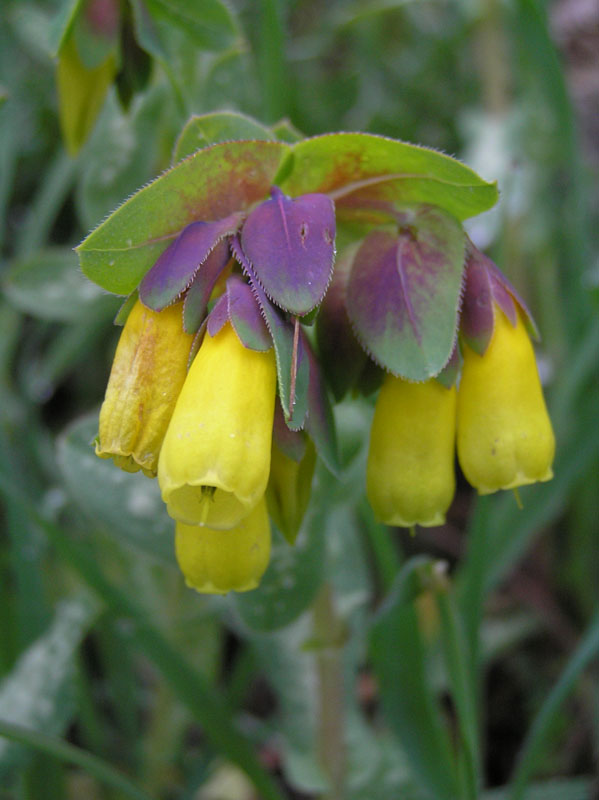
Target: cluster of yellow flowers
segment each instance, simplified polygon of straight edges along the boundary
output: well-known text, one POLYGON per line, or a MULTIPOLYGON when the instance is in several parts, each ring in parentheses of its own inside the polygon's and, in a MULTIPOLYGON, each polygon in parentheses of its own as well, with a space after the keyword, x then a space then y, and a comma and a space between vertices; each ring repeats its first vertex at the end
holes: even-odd
POLYGON ((387 524, 410 527, 414 525, 431 526, 442 524, 455 492, 454 454, 456 446, 460 467, 470 483, 481 495, 551 479, 555 442, 540 383, 533 348, 519 311, 515 326, 496 305, 493 335, 482 356, 463 341, 462 345, 463 363, 459 385, 447 388, 435 379, 417 385, 388 374, 378 397, 372 428, 367 473, 367 494, 377 517, 387 524))
MULTIPOLYGON (((276 409, 277 372, 274 349, 254 350, 244 346, 229 320, 213 336, 207 326, 197 356, 193 351, 194 336, 183 331, 183 302, 177 302, 157 313, 136 300, 122 332, 101 412, 96 451, 101 458, 112 458, 119 467, 157 478, 169 514, 176 522, 176 556, 189 585, 201 592, 222 593, 255 589, 268 565, 271 541, 270 518, 293 539, 308 502, 315 456, 311 442, 296 460, 279 448, 273 433, 276 409)), ((467 480, 482 494, 551 479, 555 442, 543 397, 532 346, 519 308, 511 320, 498 305, 493 304, 489 342, 477 352, 464 339, 461 343, 463 362, 459 383, 448 388, 435 378, 418 384, 387 374, 377 400, 372 427, 367 470, 367 495, 377 518, 391 526, 442 525, 455 491, 454 450, 467 480)))
POLYGON ((268 563, 270 551, 270 526, 265 499, 270 469, 272 435, 276 386, 276 369, 273 349, 263 352, 244 348, 229 322, 213 338, 207 330, 199 351, 187 371, 194 336, 183 332, 182 302, 157 312, 148 309, 138 300, 130 313, 120 339, 101 412, 96 453, 130 472, 141 470, 150 477, 157 476, 168 513, 176 520, 176 554, 188 584, 202 592, 245 591, 256 587, 268 563))

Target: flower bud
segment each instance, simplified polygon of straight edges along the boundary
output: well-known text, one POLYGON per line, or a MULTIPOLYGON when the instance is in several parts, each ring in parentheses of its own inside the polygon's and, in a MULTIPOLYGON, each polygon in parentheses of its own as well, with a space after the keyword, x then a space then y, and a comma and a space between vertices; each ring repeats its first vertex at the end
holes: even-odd
POLYGON ((256 588, 269 562, 271 539, 270 525, 264 498, 234 528, 225 531, 177 522, 175 544, 177 560, 186 580, 187 585, 202 593, 215 593, 224 594, 230 591, 242 592, 256 588))
POLYGON ((192 364, 176 405, 162 448, 158 469, 158 478, 168 513, 175 519, 190 525, 202 525, 221 530, 234 528, 259 501, 265 492, 269 476, 276 382, 276 370, 274 350, 256 351, 244 347, 228 321, 213 338, 207 330, 198 354, 192 364))
POLYGON ((555 447, 554 435, 545 404, 537 370, 533 348, 519 312, 514 326, 499 308, 495 307, 494 331, 490 342, 482 357, 465 343, 463 347, 464 362, 458 396, 457 431, 458 459, 467 479, 481 495, 550 479, 554 476, 551 468, 555 447))
POLYGON ((377 518, 386 524, 408 527, 418 524, 426 527, 442 524, 455 491, 454 461, 456 388, 447 389, 434 379, 421 383, 411 383, 389 374, 385 379, 377 400, 372 426, 367 468, 367 496, 377 518))
POLYGON ((274 523, 290 543, 294 543, 300 528, 310 499, 312 482, 316 459, 316 450, 311 440, 306 439, 304 453, 300 459, 293 458, 273 442, 270 476, 266 494, 269 513, 274 523))
POLYGON ((117 465, 129 473, 141 469, 147 476, 155 477, 160 449, 179 393, 184 382, 193 337, 183 332, 182 323, 182 304, 178 303, 158 313, 145 308, 138 299, 129 315, 118 344, 105 397, 100 414, 96 454, 103 458, 112 458, 117 465))

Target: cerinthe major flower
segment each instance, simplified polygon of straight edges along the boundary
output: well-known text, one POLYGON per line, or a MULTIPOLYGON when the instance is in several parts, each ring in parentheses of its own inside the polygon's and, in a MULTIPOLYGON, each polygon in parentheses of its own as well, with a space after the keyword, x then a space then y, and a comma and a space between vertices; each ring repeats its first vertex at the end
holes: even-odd
POLYGON ((367 496, 377 518, 386 524, 408 527, 416 525, 431 526, 443 524, 446 512, 453 498, 455 487, 454 463, 456 391, 454 386, 447 388, 434 379, 421 383, 412 383, 388 374, 377 399, 371 431, 367 470, 367 496))
POLYGON ((555 439, 543 396, 533 349, 527 329, 527 309, 494 265, 477 251, 473 251, 467 267, 466 288, 462 318, 462 348, 464 360, 458 395, 457 428, 457 446, 460 465, 468 481, 483 495, 553 478, 552 465, 555 449, 555 439))
POLYGON ((465 343, 463 352, 464 361, 458 395, 457 440, 460 465, 468 481, 483 495, 553 478, 552 465, 555 448, 555 439, 543 397, 533 350, 527 331, 519 313, 514 325, 500 308, 496 308, 494 330, 491 340, 484 354, 480 355, 465 343))
POLYGON ((299 532, 310 496, 316 451, 334 472, 336 460, 333 417, 312 341, 316 341, 337 400, 351 388, 369 393, 381 375, 371 431, 365 486, 376 518, 392 526, 442 525, 455 492, 455 452, 467 480, 482 494, 551 478, 554 441, 529 336, 535 327, 522 300, 493 263, 475 249, 454 214, 433 204, 398 205, 392 199, 348 194, 344 211, 366 225, 366 234, 343 253, 333 281, 337 213, 330 195, 314 193, 290 197, 273 185, 268 198, 218 219, 192 221, 179 231, 144 276, 119 343, 101 415, 97 454, 114 459, 123 469, 157 475, 162 497, 176 524, 176 556, 188 584, 200 592, 247 591, 257 586, 269 562, 270 518, 292 544, 299 532), (315 316, 318 324, 315 338, 305 332, 315 316))
POLYGON ((214 337, 208 331, 187 376, 165 437, 158 466, 158 477, 163 499, 171 516, 179 522, 224 530, 237 526, 263 496, 268 482, 276 385, 275 355, 271 347, 265 352, 251 350, 242 344, 231 324, 227 322, 214 337))
POLYGON ((212 222, 198 221, 185 226, 141 280, 138 300, 130 313, 119 344, 100 422, 98 456, 111 456, 126 470, 143 469, 148 476, 156 475, 169 514, 176 520, 176 555, 189 585, 202 592, 247 591, 257 585, 267 565, 270 551, 270 526, 265 495, 270 477, 269 504, 276 522, 291 541, 295 538, 308 503, 315 458, 314 446, 302 433, 290 431, 281 413, 280 423, 294 444, 284 454, 273 441, 273 424, 277 391, 276 342, 279 360, 287 359, 288 374, 279 373, 279 395, 290 420, 295 412, 299 430, 307 413, 305 393, 309 385, 318 403, 320 395, 313 357, 308 367, 307 340, 298 335, 298 317, 309 312, 321 301, 331 276, 335 227, 332 202, 325 195, 305 195, 292 200, 273 188, 272 196, 246 217, 240 212, 212 222), (232 268, 231 249, 247 278, 232 268), (196 355, 191 352, 195 336, 202 340, 196 355), (295 314, 295 332, 285 314, 295 314), (271 452, 274 456, 274 471, 271 475, 271 452), (305 395, 297 402, 296 390, 305 395))
POLYGON ((371 432, 366 481, 368 498, 377 518, 388 524, 408 527, 442 525, 455 490, 454 463, 456 443, 460 466, 469 482, 482 494, 551 479, 555 441, 544 401, 528 330, 534 331, 534 324, 523 302, 501 272, 433 208, 425 207, 411 217, 398 216, 398 232, 373 231, 353 253, 346 285, 335 306, 327 303, 327 315, 337 315, 336 319, 325 318, 326 330, 347 329, 345 313, 364 349, 386 372, 376 404, 371 432), (436 319, 441 307, 451 320, 451 301, 454 321, 445 331, 436 319), (457 327, 463 363, 460 378, 455 336, 457 327), (437 338, 424 339, 429 326, 437 338), (436 374, 440 380, 420 378, 428 373, 436 374), (443 351, 436 344, 445 335, 443 351), (465 246, 459 250, 460 235, 465 246))
POLYGON ((150 477, 156 476, 159 452, 180 390, 184 382, 193 337, 183 331, 182 304, 178 303, 160 312, 147 309, 138 300, 130 312, 120 338, 114 359, 110 377, 100 414, 96 453, 103 458, 112 458, 119 467, 130 472, 141 470, 150 477))
POLYGON ((225 531, 176 522, 175 549, 178 563, 188 585, 200 593, 224 594, 230 591, 243 592, 256 588, 268 564, 270 553, 271 535, 270 524, 264 498, 262 498, 246 516, 232 529, 225 531))

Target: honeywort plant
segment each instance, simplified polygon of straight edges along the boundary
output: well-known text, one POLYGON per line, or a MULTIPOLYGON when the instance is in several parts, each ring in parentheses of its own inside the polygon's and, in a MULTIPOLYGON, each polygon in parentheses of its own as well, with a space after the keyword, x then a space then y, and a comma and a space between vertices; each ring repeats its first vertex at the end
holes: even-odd
MULTIPOLYGON (((593 796, 595 691, 586 669, 599 650, 596 592, 597 358, 599 336, 593 297, 596 226, 584 227, 598 207, 583 191, 588 169, 547 15, 562 10, 554 31, 569 29, 560 55, 569 67, 586 52, 575 31, 593 36, 577 0, 452 3, 404 3, 207 0, 4 0, 0 14, 0 236, 2 242, 0 488, 3 503, 0 569, 0 793, 4 799, 116 797, 281 800, 281 794, 330 800, 485 800, 593 796), (530 319, 509 286, 464 238, 458 331, 461 378, 448 390, 454 359, 435 378, 405 379, 407 359, 390 367, 358 299, 369 300, 370 279, 355 287, 361 270, 385 275, 394 252, 418 254, 426 236, 406 237, 435 207, 449 214, 489 251, 534 308, 544 340, 540 355, 557 437, 555 479, 524 488, 520 511, 511 491, 475 498, 461 472, 481 491, 546 476, 551 443, 536 386, 515 380, 528 372, 530 319), (254 319, 248 263, 267 299, 277 295, 272 272, 244 225, 276 188, 305 215, 304 194, 328 196, 335 206, 333 275, 318 309, 301 315, 297 296, 265 306, 267 329, 254 319), (270 120, 272 128, 240 114, 206 114, 184 128, 172 166, 204 147, 196 174, 182 174, 170 200, 152 199, 152 185, 130 201, 131 215, 107 243, 104 265, 114 281, 140 253, 151 256, 111 294, 82 278, 72 247, 135 190, 167 166, 178 131, 192 113, 225 106, 270 120), (253 506, 267 463, 256 458, 228 497, 225 480, 238 462, 235 449, 211 476, 206 438, 178 449, 201 409, 215 429, 236 412, 268 419, 274 402, 266 491, 253 506), (134 297, 112 325, 118 307, 189 225, 182 247, 226 219, 226 227, 181 298, 159 311, 134 297), (303 143, 284 115, 303 131, 365 130, 430 144, 463 158, 501 186, 502 202, 485 215, 475 216, 495 202, 495 191, 452 160, 375 137, 322 137, 303 143), (338 455, 311 410, 310 360, 323 378, 337 429, 338 455), (456 497, 441 528, 393 532, 373 516, 403 524, 443 518, 458 461, 456 497), (511 448, 502 436, 527 414, 534 448, 511 448), (262 185, 225 207, 229 184, 253 183, 262 170, 262 185), (104 410, 98 415, 119 333, 124 331, 104 410), (204 525, 172 520, 166 502, 178 513, 199 513, 204 525), (265 367, 243 379, 247 353, 265 367), (237 527, 223 531, 223 514, 245 514, 237 527), (213 370, 225 348, 232 350, 228 370, 213 370), (190 583, 215 594, 187 590, 174 551, 190 583), (224 404, 222 388, 243 383, 224 404), (190 213, 168 218, 181 201, 190 213), (252 159, 233 140, 263 154, 252 159), (360 253, 367 239, 374 266, 360 253), (228 154, 215 169, 213 150, 228 154), (147 222, 164 226, 134 235, 147 222)), ((420 319, 423 353, 431 351, 433 311, 420 319)))
POLYGON ((315 450, 333 474, 338 470, 337 447, 328 384, 338 400, 346 393, 372 390, 364 375, 375 370, 381 386, 376 403, 364 483, 375 515, 383 523, 408 527, 441 525, 455 492, 454 451, 469 482, 482 494, 551 479, 555 437, 546 410, 529 335, 537 333, 526 306, 506 278, 470 241, 460 222, 494 205, 497 190, 459 162, 433 151, 373 135, 338 133, 287 143, 273 139, 220 142, 188 154, 184 149, 199 121, 192 118, 180 136, 172 168, 125 202, 77 247, 84 273, 106 290, 129 296, 118 318, 124 325, 101 413, 95 452, 123 469, 157 477, 163 501, 176 526, 176 555, 188 584, 203 593, 223 593, 255 589, 268 565, 271 536, 269 513, 292 546, 310 496, 315 450))

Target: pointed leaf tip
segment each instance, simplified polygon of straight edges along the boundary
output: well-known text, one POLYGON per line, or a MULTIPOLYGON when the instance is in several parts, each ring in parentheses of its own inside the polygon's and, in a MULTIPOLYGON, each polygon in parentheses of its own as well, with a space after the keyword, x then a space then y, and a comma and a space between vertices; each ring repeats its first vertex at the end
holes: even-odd
POLYGON ((142 280, 140 286, 140 297, 144 305, 158 312, 171 303, 190 286, 195 274, 221 240, 236 231, 242 219, 242 213, 235 213, 223 219, 212 222, 199 221, 188 224, 161 255, 142 280))
POLYGON ((294 314, 301 316, 308 313, 322 301, 331 278, 334 258, 336 228, 334 206, 331 198, 321 194, 306 194, 293 199, 283 194, 277 187, 272 187, 272 197, 253 210, 248 217, 241 231, 241 244, 245 255, 251 264, 257 277, 267 294, 277 305, 294 314))
POLYGON ((246 348, 261 351, 269 350, 273 345, 272 339, 261 312, 258 301, 249 285, 240 277, 232 274, 227 283, 227 298, 229 318, 237 335, 246 348))
POLYGON ((231 258, 227 240, 221 240, 210 253, 193 278, 185 296, 183 311, 183 322, 184 330, 188 333, 194 333, 198 330, 204 319, 208 302, 215 286, 231 258))
POLYGON ((233 254, 249 278, 252 291, 259 305, 273 342, 276 357, 279 398, 288 427, 293 430, 299 430, 303 428, 307 410, 310 373, 308 360, 300 336, 296 359, 294 364, 294 331, 288 320, 284 319, 280 311, 271 303, 256 276, 241 247, 239 236, 234 236, 231 243, 233 254))

